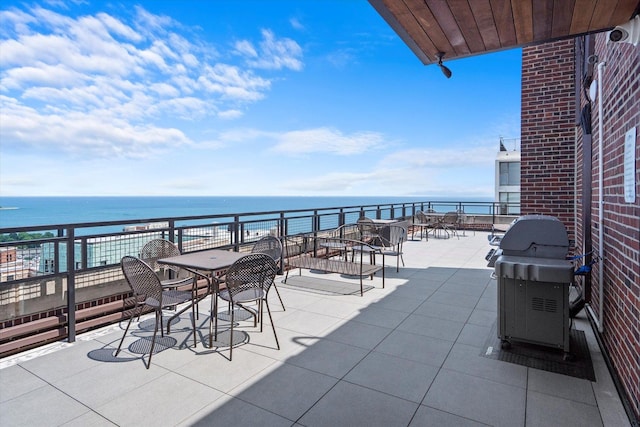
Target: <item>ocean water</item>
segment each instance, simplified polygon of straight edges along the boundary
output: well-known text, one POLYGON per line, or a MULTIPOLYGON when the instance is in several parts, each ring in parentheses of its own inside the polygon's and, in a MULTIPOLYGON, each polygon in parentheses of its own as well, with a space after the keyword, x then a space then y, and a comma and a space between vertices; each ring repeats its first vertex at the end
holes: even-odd
MULTIPOLYGON (((288 197, 284 196, 254 197, 236 196, 238 197, 0 197, 0 228, 23 227, 43 225, 114 221, 224 214, 338 207, 397 203, 426 202, 429 198, 393 197, 288 197)), ((449 201, 491 202, 491 198, 464 198, 449 201)), ((442 202, 449 199, 437 199, 442 202)))

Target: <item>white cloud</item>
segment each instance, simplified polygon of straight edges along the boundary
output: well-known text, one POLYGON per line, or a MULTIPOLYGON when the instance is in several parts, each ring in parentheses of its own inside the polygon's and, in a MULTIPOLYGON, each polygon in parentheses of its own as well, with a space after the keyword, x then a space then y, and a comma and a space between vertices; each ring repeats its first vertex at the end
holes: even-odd
POLYGON ((152 152, 191 143, 181 130, 173 128, 164 128, 147 125, 134 126, 125 121, 114 119, 102 121, 100 117, 78 112, 67 112, 63 115, 55 114, 41 114, 36 110, 22 105, 7 97, 0 97, 0 107, 3 113, 3 123, 1 129, 3 148, 12 147, 19 147, 23 149, 27 146, 37 150, 54 151, 61 151, 80 156, 111 157, 145 157, 152 152))
POLYGON ((179 127, 181 121, 199 125, 212 118, 227 120, 241 118, 245 106, 263 99, 271 88, 271 79, 256 72, 259 68, 300 70, 302 66, 302 51, 296 42, 287 38, 279 39, 270 30, 262 30, 259 52, 250 52, 253 45, 249 40, 237 43, 236 49, 246 58, 253 56, 255 70, 243 68, 238 64, 220 61, 221 54, 211 43, 199 39, 170 17, 155 15, 138 6, 132 18, 128 19, 102 12, 91 15, 73 17, 42 7, 20 10, 0 10, 0 87, 3 122, 0 131, 3 152, 19 146, 44 147, 48 150, 97 156, 144 156, 155 151, 194 142, 179 127), (189 33, 189 40, 182 33, 189 33))
POLYGON ((237 41, 235 44, 235 48, 237 52, 248 57, 252 58, 256 58, 258 55, 258 53, 252 43, 247 40, 240 40, 242 41, 237 41))
POLYGON ((232 110, 221 111, 217 114, 219 118, 227 120, 236 119, 242 116, 243 112, 239 110, 231 109, 232 110))
POLYGON ((484 164, 495 160, 495 152, 486 147, 470 148, 450 146, 451 147, 441 149, 437 148, 419 149, 405 150, 396 152, 387 157, 387 162, 404 163, 407 167, 416 168, 420 168, 429 167, 434 168, 467 167, 471 165, 484 164))
POLYGON ((103 23, 107 30, 111 30, 110 32, 121 36, 127 39, 135 42, 139 42, 143 40, 143 37, 129 26, 116 19, 109 15, 105 13, 100 13, 96 16, 103 23))
POLYGON ((264 95, 263 91, 270 87, 270 81, 266 79, 256 76, 250 71, 243 71, 238 67, 226 64, 216 64, 212 66, 205 67, 201 76, 199 77, 198 82, 204 90, 212 93, 219 94, 227 98, 248 101, 256 101, 262 99, 264 95))
POLYGON ((294 40, 287 38, 277 39, 272 31, 267 29, 262 29, 262 35, 263 39, 259 44, 259 49, 256 49, 252 43, 245 40, 236 42, 235 47, 238 53, 246 57, 246 61, 247 65, 253 68, 279 70, 283 68, 299 71, 303 68, 302 55, 302 48, 294 40))
POLYGON ((375 132, 358 132, 348 135, 343 134, 340 130, 326 128, 312 129, 286 132, 277 136, 277 145, 273 148, 277 151, 292 155, 315 153, 323 152, 341 155, 353 155, 379 148, 384 141, 383 135, 375 132))
POLYGON ((290 18, 289 22, 292 27, 293 28, 297 30, 304 30, 305 28, 304 24, 297 18, 293 17, 294 18, 290 18))

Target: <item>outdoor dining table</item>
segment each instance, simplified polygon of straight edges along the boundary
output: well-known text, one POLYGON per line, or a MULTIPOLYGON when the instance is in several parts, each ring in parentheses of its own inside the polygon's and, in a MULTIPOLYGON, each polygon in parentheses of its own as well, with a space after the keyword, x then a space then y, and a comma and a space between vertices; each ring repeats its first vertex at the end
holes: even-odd
MULTIPOLYGON (((196 304, 210 294, 213 299, 213 303, 214 309, 212 315, 215 320, 215 339, 217 340, 217 314, 218 309, 217 304, 217 295, 219 291, 219 280, 215 277, 216 272, 230 267, 233 263, 248 254, 244 253, 218 249, 207 250, 182 254, 177 256, 159 259, 157 262, 161 264, 177 266, 188 270, 208 273, 208 286, 209 292, 199 298, 195 298, 192 304, 196 304)), ((213 341, 210 329, 209 340, 209 346, 212 347, 213 341)))

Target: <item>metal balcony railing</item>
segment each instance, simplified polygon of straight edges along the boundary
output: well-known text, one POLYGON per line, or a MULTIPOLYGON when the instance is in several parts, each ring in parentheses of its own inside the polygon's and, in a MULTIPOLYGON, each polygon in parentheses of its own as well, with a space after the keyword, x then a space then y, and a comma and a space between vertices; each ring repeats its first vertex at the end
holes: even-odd
POLYGON ((119 264, 124 255, 138 256, 140 248, 151 239, 166 238, 177 243, 182 253, 218 248, 247 252, 256 240, 268 234, 280 237, 303 233, 316 233, 336 228, 341 225, 355 222, 362 216, 379 219, 404 219, 413 217, 418 210, 439 212, 462 211, 475 220, 469 221, 468 227, 486 229, 498 222, 509 222, 512 218, 499 215, 504 208, 500 203, 427 201, 405 203, 229 214, 168 218, 161 218, 9 228, 0 228, 0 357, 50 342, 64 339, 73 342, 77 333, 118 321, 127 317, 132 303, 128 286, 125 282, 119 264))

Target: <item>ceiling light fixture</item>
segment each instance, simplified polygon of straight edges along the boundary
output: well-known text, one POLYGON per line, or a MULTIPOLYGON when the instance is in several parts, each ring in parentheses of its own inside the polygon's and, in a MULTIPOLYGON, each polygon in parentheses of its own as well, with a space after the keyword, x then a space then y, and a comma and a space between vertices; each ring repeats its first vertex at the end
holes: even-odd
POLYGON ((443 58, 445 54, 444 52, 439 52, 437 53, 438 65, 445 76, 446 78, 450 78, 452 75, 452 71, 442 63, 443 58))

